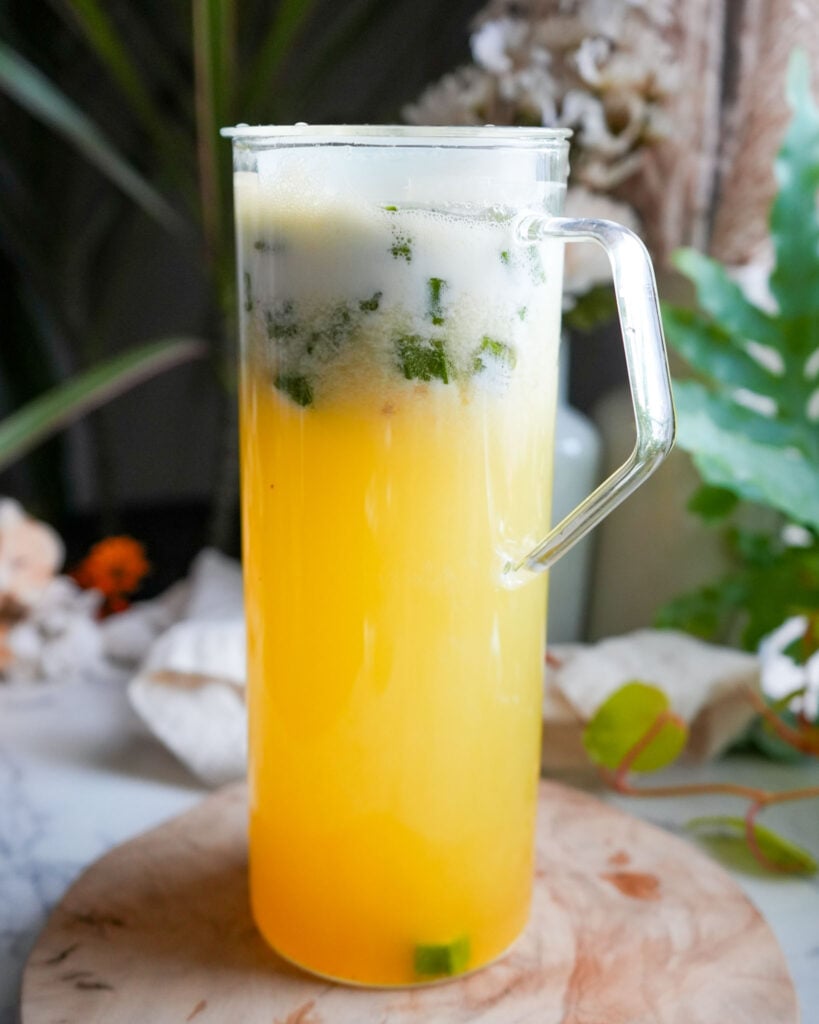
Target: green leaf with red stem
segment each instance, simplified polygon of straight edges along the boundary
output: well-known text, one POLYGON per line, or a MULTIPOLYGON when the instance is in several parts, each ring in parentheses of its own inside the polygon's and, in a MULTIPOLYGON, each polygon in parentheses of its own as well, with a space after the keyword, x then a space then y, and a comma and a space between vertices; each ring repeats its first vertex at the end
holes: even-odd
POLYGON ((614 771, 653 772, 675 761, 685 746, 688 732, 685 723, 671 711, 667 695, 658 687, 636 680, 626 684, 613 693, 596 711, 583 733, 583 744, 590 757, 595 763, 614 771))
MULTIPOLYGON (((751 818, 752 842, 748 842, 748 819, 737 816, 718 815, 698 817, 687 822, 685 827, 696 834, 710 838, 717 837, 731 840, 732 844, 740 844, 750 851, 758 863, 767 869, 795 874, 814 875, 819 869, 819 865, 813 855, 808 851, 751 818)), ((730 846, 725 852, 730 852, 730 846)))

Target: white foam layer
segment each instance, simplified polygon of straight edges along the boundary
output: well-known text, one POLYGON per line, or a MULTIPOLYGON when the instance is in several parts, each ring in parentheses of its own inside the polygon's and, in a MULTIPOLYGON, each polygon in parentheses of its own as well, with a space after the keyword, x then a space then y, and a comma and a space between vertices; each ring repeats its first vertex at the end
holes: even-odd
MULTIPOLYGON (((512 351, 514 364, 545 347, 556 360, 562 269, 562 244, 555 240, 535 245, 518 241, 514 230, 518 208, 499 206, 477 208, 465 203, 412 204, 378 181, 379 200, 352 192, 352 177, 342 189, 322 180, 314 187, 299 173, 296 155, 288 171, 278 159, 275 179, 264 180, 251 172, 237 173, 235 181, 246 331, 268 347, 279 368, 314 379, 332 372, 355 378, 355 363, 394 376, 396 368, 396 340, 402 336, 420 338, 425 346, 442 339, 454 376, 462 380, 474 375, 484 387, 501 391, 511 372, 510 359, 496 359, 496 343, 512 351), (474 372, 476 353, 487 337, 495 348, 485 349, 481 374, 474 372)), ((396 155, 395 170, 408 164, 396 155)))
POLYGON ((501 205, 557 211, 565 186, 538 179, 545 156, 536 150, 513 150, 505 148, 446 148, 397 146, 393 148, 340 144, 332 146, 282 146, 260 151, 256 159, 261 187, 275 192, 295 186, 304 197, 347 197, 377 203, 413 204, 439 207, 450 204, 479 209, 501 205))

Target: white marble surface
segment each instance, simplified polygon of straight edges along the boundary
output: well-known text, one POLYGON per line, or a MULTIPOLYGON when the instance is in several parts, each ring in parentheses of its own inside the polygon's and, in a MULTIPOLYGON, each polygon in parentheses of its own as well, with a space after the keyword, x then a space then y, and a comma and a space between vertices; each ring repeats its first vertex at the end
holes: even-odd
MULTIPOLYGON (((206 792, 147 732, 126 703, 122 678, 0 692, 0 1024, 17 1024, 20 979, 27 954, 53 905, 81 870, 110 847, 188 808, 206 792)), ((766 916, 784 951, 798 990, 804 1024, 819 1024, 819 881, 735 870, 731 873, 766 916)), ((783 766, 755 759, 731 760, 698 768, 676 768, 666 779, 719 778, 781 788, 819 783, 819 765, 783 766)), ((702 813, 728 813, 733 804, 722 799, 638 800, 601 794, 631 812, 678 832, 685 820, 702 813)), ((765 820, 780 826, 794 839, 819 854, 819 801, 774 808, 765 820)))
POLYGON ((126 702, 122 678, 0 693, 0 1024, 17 1024, 20 979, 27 954, 54 904, 78 874, 110 847, 186 809, 202 797, 206 790, 149 734, 126 702))

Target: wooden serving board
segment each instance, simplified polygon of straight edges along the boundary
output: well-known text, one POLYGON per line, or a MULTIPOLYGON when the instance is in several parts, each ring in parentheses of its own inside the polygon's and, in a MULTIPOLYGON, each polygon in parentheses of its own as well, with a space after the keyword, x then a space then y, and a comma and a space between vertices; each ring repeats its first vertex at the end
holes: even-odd
POLYGON ((540 797, 536 890, 529 927, 510 953, 494 965, 452 982, 422 989, 365 990, 334 985, 299 972, 269 950, 255 930, 248 909, 245 836, 246 796, 243 785, 221 790, 184 815, 109 852, 87 870, 65 895, 33 948, 23 978, 22 1024, 387 1024, 716 1024, 795 1024, 799 1017, 795 994, 780 949, 762 917, 727 874, 689 844, 570 788, 543 782, 540 797))

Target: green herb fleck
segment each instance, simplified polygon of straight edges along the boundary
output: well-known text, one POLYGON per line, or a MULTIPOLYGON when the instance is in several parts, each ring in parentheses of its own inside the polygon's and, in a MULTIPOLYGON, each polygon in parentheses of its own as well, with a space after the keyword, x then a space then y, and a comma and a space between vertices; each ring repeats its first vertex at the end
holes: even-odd
POLYGON ((373 312, 378 310, 380 304, 380 300, 382 296, 382 292, 378 291, 369 299, 359 301, 359 307, 362 312, 373 312))
POLYGON ((247 271, 243 271, 244 293, 244 310, 248 313, 252 312, 254 303, 253 302, 251 287, 251 274, 247 271))
POLYGON ((438 378, 444 383, 449 383, 450 371, 443 339, 425 339, 417 335, 403 335, 397 339, 396 344, 400 367, 406 378, 427 381, 438 378))
POLYGON ((510 369, 514 369, 517 359, 515 350, 506 344, 484 335, 473 359, 473 372, 478 373, 486 369, 491 362, 499 363, 510 369))
POLYGON ((383 209, 388 212, 397 212, 398 208, 396 205, 385 205, 384 204, 383 209))
POLYGON ((296 375, 278 375, 275 380, 275 385, 277 389, 284 392, 295 402, 300 406, 305 407, 311 404, 313 400, 313 391, 309 382, 304 376, 296 375))
POLYGON ((420 944, 415 947, 414 954, 414 967, 416 975, 428 977, 457 975, 464 972, 468 966, 470 955, 470 942, 468 936, 463 935, 449 943, 435 944, 420 944))
POLYGON ((316 358, 324 363, 335 356, 349 339, 356 328, 356 318, 352 309, 347 303, 341 302, 332 307, 328 314, 319 324, 318 328, 311 331, 304 350, 309 357, 315 353, 316 358))
POLYGON ((328 337, 332 342, 337 343, 347 339, 355 326, 351 309, 346 303, 341 303, 333 308, 326 326, 326 333, 328 337))
POLYGON ((523 321, 525 320, 527 313, 527 307, 523 306, 517 310, 517 314, 520 320, 523 321))
POLYGON ((546 281, 546 274, 537 245, 532 245, 527 247, 526 253, 529 272, 531 278, 534 283, 541 284, 546 281))
POLYGON ((272 309, 268 309, 265 314, 266 326, 268 337, 272 339, 280 339, 294 337, 299 331, 299 327, 295 319, 295 304, 289 300, 283 300, 276 303, 272 309))
POLYGON ((397 259, 403 259, 409 263, 412 259, 412 240, 408 235, 395 231, 393 244, 390 249, 392 256, 397 259))
POLYGON ((524 269, 528 272, 530 278, 535 284, 545 283, 546 276, 538 246, 529 244, 522 253, 518 250, 504 250, 499 253, 500 260, 503 265, 513 270, 524 269))
POLYGON ((443 324, 445 319, 441 299, 442 290, 447 287, 447 281, 436 277, 428 279, 429 301, 429 314, 433 324, 439 326, 443 324))
POLYGON ((269 253, 282 251, 285 247, 282 241, 274 239, 259 239, 254 242, 253 248, 258 251, 269 253))

